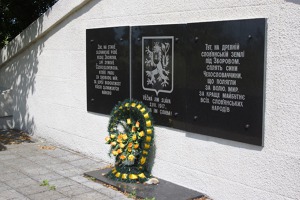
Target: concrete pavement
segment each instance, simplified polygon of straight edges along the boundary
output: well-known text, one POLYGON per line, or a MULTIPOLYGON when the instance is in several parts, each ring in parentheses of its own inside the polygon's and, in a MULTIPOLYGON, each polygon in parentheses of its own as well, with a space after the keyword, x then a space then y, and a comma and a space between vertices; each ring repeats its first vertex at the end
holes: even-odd
POLYGON ((86 200, 90 199, 97 200, 123 200, 130 199, 121 193, 106 187, 98 183, 83 177, 83 173, 104 167, 108 164, 106 163, 89 158, 79 153, 74 152, 58 147, 53 148, 53 145, 41 141, 33 143, 24 143, 20 144, 6 145, 7 150, 3 151, 0 151, 0 200, 16 199, 23 200, 29 199, 34 200, 48 199, 47 200, 61 199, 59 200, 71 199, 86 200), (44 182, 44 186, 40 185, 44 182))

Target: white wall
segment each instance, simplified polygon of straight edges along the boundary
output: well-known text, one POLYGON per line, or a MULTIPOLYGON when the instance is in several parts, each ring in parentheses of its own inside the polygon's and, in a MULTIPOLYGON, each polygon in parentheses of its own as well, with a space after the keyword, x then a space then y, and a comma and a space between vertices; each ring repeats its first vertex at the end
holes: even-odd
POLYGON ((38 136, 46 138, 73 149, 95 157, 110 161, 107 156, 108 146, 104 144, 104 138, 107 134, 108 116, 86 112, 86 72, 85 29, 115 26, 182 23, 253 18, 267 18, 266 92, 265 105, 265 126, 264 147, 260 147, 162 127, 156 127, 156 155, 153 172, 156 176, 205 193, 217 200, 241 200, 258 199, 263 200, 300 199, 300 94, 299 83, 300 71, 299 67, 300 59, 300 2, 296 0, 225 0, 221 1, 171 0, 160 1, 156 0, 60 0, 54 7, 1 51, 0 64, 0 87, 12 88, 14 124, 16 128, 26 130, 38 136))

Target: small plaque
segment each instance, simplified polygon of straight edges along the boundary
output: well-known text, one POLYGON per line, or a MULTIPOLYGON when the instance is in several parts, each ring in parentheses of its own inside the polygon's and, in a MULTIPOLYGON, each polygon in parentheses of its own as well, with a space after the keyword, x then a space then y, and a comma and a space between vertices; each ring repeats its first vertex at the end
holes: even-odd
POLYGON ((129 98, 130 90, 129 88, 130 84, 129 71, 129 27, 115 27, 109 28, 90 29, 86 30, 86 50, 87 54, 86 57, 87 67, 86 71, 87 75, 87 110, 90 111, 105 114, 109 114, 113 107, 120 101, 129 98))
POLYGON ((132 27, 132 98, 143 101, 151 110, 154 118, 155 124, 160 125, 177 128, 183 128, 185 124, 184 123, 186 111, 185 108, 185 73, 186 69, 185 67, 186 53, 182 50, 186 44, 186 25, 160 25, 156 26, 140 26, 132 27))
POLYGON ((265 19, 253 19, 249 20, 243 20, 211 22, 188 24, 188 30, 190 30, 189 43, 191 50, 188 57, 187 74, 187 123, 186 130, 192 132, 258 145, 262 145, 263 118, 264 92, 264 80, 265 30, 265 19))

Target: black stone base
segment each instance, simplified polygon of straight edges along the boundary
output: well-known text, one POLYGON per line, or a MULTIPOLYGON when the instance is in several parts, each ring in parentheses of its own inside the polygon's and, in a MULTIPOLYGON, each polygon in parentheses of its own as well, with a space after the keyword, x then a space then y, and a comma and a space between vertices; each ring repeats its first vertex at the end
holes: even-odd
POLYGON ((99 170, 88 172, 83 175, 87 176, 92 177, 101 182, 115 187, 119 189, 120 191, 129 193, 136 192, 136 197, 144 199, 145 198, 151 198, 155 197, 156 200, 191 200, 197 198, 205 196, 201 193, 172 183, 161 179, 159 179, 159 185, 149 185, 134 183, 126 183, 109 179, 101 174, 106 174, 110 169, 102 169, 99 170))

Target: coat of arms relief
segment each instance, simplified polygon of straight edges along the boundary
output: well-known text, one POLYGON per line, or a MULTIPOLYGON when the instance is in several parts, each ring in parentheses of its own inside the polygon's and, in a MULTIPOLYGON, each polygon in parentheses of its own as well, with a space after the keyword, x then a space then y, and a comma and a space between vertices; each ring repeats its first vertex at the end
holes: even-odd
POLYGON ((144 37, 143 40, 143 89, 153 91, 158 95, 159 92, 163 92, 168 93, 172 92, 173 88, 173 37, 144 37))

